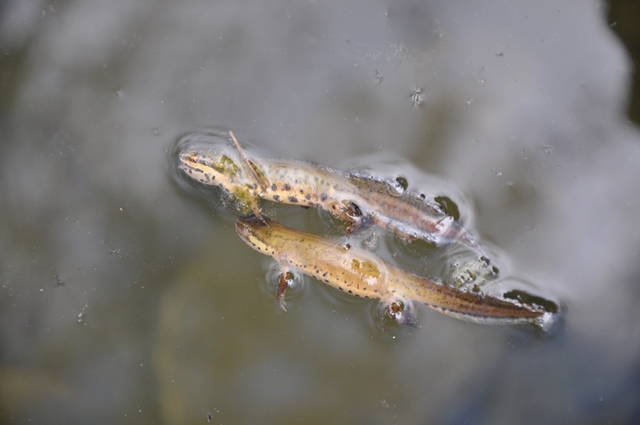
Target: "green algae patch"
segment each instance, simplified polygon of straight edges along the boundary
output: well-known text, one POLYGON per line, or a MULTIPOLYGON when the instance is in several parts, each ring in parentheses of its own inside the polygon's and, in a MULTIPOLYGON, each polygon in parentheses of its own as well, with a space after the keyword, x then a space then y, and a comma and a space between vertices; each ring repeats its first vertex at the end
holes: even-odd
POLYGON ((376 278, 380 277, 380 271, 376 265, 368 261, 360 261, 354 258, 351 263, 351 269, 356 272, 366 277, 376 278))

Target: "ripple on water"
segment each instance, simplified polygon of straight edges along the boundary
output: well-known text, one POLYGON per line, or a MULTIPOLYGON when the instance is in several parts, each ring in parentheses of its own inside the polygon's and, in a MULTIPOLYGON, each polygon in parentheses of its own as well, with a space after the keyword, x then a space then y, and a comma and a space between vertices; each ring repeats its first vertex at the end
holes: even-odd
MULTIPOLYGON (((264 278, 259 280, 259 289, 261 293, 265 295, 271 300, 273 300, 273 305, 279 309, 277 297, 277 291, 282 270, 275 260, 268 257, 264 257, 269 260, 264 262, 264 278)), ((284 300, 287 309, 299 302, 304 290, 308 277, 297 270, 293 269, 288 271, 289 275, 289 285, 284 300)))
MULTIPOLYGON (((250 193, 246 186, 240 185, 233 190, 227 191, 215 185, 215 178, 208 174, 203 172, 199 176, 197 171, 191 170, 182 170, 179 156, 192 153, 195 158, 204 153, 222 174, 243 174, 243 160, 238 150, 233 143, 228 130, 218 128, 209 128, 183 134, 174 141, 170 150, 169 163, 170 173, 174 181, 182 190, 204 200, 208 205, 221 212, 223 217, 231 219, 238 215, 245 215, 252 210, 255 195, 250 193), (211 185, 201 183, 198 179, 211 181, 211 185)), ((243 144, 243 151, 254 151, 253 147, 243 144)))

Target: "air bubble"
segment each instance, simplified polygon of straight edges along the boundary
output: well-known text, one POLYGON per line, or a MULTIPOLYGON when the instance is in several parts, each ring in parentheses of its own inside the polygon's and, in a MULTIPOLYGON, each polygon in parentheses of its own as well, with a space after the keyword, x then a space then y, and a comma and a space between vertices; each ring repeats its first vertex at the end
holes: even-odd
POLYGON ((401 196, 404 192, 405 191, 405 187, 402 183, 398 181, 398 179, 402 179, 400 176, 399 178, 395 180, 390 182, 387 186, 388 191, 391 196, 397 197, 401 196))
POLYGON ((415 107, 420 107, 424 101, 424 96, 423 89, 421 88, 417 88, 411 93, 410 98, 412 102, 415 107))
POLYGON ((365 248, 371 251, 375 251, 378 245, 378 235, 375 233, 373 233, 363 241, 365 248))

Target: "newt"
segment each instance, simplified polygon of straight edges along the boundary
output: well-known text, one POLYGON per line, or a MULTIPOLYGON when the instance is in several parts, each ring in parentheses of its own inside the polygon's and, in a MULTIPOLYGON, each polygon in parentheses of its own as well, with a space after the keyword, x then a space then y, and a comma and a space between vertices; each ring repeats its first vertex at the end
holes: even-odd
POLYGON ((195 138, 186 137, 178 147, 177 155, 178 167, 188 178, 203 185, 220 187, 240 215, 252 214, 260 216, 259 200, 317 208, 327 211, 333 216, 348 223, 350 232, 374 223, 406 240, 421 239, 439 246, 456 240, 483 254, 474 238, 459 222, 449 215, 434 201, 428 200, 425 195, 408 190, 400 192, 387 181, 344 171, 303 160, 248 158, 234 139, 238 149, 231 149, 228 139, 217 138, 221 141, 214 143, 195 138))
POLYGON ((466 321, 484 324, 504 324, 508 325, 529 323, 541 325, 548 312, 519 302, 512 302, 489 295, 445 285, 426 277, 419 276, 397 268, 378 258, 370 252, 354 247, 346 248, 337 241, 286 227, 266 216, 260 218, 250 216, 237 219, 235 227, 240 238, 256 251, 274 258, 280 266, 281 272, 277 295, 280 305, 285 309, 284 296, 290 281, 290 270, 295 269, 324 283, 354 296, 380 300, 383 304, 387 315, 401 324, 413 324, 412 319, 405 314, 405 306, 414 301, 424 304, 436 311, 466 321))

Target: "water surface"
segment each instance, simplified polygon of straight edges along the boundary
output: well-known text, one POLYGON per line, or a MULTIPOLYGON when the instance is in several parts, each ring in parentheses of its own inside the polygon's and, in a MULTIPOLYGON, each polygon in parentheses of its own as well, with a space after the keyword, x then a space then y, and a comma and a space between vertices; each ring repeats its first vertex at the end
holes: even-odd
MULTIPOLYGON (((640 420, 640 375, 639 248, 640 132, 625 117, 632 66, 627 53, 607 24, 605 8, 596 2, 491 2, 474 5, 445 1, 344 2, 334 1, 209 2, 121 1, 48 2, 6 2, 0 15, 0 183, 2 224, 0 228, 0 414, 3 423, 204 423, 210 414, 212 423, 318 424, 537 423, 632 423, 640 420), (349 298, 309 279, 288 301, 289 312, 281 312, 265 280, 273 273, 271 260, 250 250, 235 234, 232 218, 175 185, 169 158, 172 144, 181 134, 210 126, 231 128, 239 138, 277 156, 305 159, 340 168, 374 168, 383 174, 403 169, 419 184, 443 183, 443 193, 456 202, 462 219, 502 261, 500 272, 517 277, 562 300, 567 308, 563 328, 547 338, 512 328, 468 324, 422 309, 419 328, 382 334, 372 321, 376 303, 349 298)), ((307 231, 340 238, 339 230, 313 210, 281 209, 278 218, 307 231)), ((438 255, 427 246, 398 248, 397 262, 409 268, 438 255)), ((377 247, 390 257, 398 243, 381 237, 377 247)))

